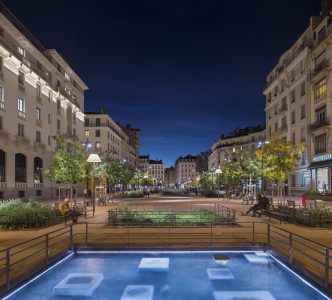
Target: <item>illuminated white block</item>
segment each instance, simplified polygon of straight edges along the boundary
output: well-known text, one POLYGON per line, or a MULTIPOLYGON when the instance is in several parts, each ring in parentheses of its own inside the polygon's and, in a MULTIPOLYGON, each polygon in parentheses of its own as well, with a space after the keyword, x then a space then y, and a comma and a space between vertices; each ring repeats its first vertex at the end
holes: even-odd
POLYGON ((72 296, 91 296, 98 286, 99 286, 103 279, 103 273, 70 273, 61 281, 53 288, 53 292, 55 295, 72 296))
POLYGON ((245 258, 251 263, 266 264, 271 263, 274 261, 268 257, 254 254, 244 254, 245 258))
POLYGON ((127 285, 121 297, 121 300, 152 300, 153 297, 154 287, 153 285, 127 285))
POLYGON ((269 291, 221 291, 223 292, 215 291, 217 292, 213 292, 214 298, 216 300, 235 300, 233 299, 240 300, 249 300, 247 299, 254 300, 276 300, 273 296, 269 291))
POLYGON ((234 277, 232 273, 229 269, 225 268, 209 268, 208 270, 207 268, 207 273, 210 280, 229 280, 234 279, 234 277))
POLYGON ((139 268, 139 270, 147 271, 151 271, 166 272, 169 270, 169 258, 142 258, 138 268, 139 268))
POLYGON ((229 257, 224 255, 213 255, 213 257, 215 261, 216 264, 222 265, 226 265, 228 263, 229 259, 229 257))
POLYGON ((266 253, 261 251, 259 252, 255 252, 255 255, 263 257, 268 257, 270 256, 266 253))

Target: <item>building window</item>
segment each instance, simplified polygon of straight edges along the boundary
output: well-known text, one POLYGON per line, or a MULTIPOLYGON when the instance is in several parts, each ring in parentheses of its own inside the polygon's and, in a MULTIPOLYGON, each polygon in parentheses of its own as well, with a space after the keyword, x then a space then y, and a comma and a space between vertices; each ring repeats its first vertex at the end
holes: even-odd
POLYGON ((90 134, 89 130, 85 130, 85 135, 87 139, 90 135, 90 134))
POLYGON ((5 105, 4 104, 4 91, 3 87, 0 87, 0 109, 4 109, 5 105))
POLYGON ((301 96, 304 96, 306 92, 305 89, 306 88, 305 81, 301 83, 301 96))
POLYGON ((20 153, 17 153, 15 156, 15 182, 26 182, 26 156, 20 153))
POLYGON ((51 143, 51 136, 49 134, 48 139, 48 144, 50 147, 51 143))
POLYGON ((291 116, 291 123, 292 125, 295 124, 295 111, 292 111, 291 116))
POLYGON ((76 129, 74 127, 73 131, 73 135, 76 136, 76 129))
POLYGON ((318 43, 319 43, 325 39, 326 35, 326 30, 325 25, 318 33, 318 43))
POLYGON ((295 132, 292 132, 292 142, 295 146, 295 141, 296 143, 295 138, 295 132))
POLYGON ((100 118, 96 118, 96 126, 98 126, 99 128, 100 124, 100 118))
POLYGON ((287 117, 286 116, 282 118, 281 127, 283 128, 287 128, 287 117))
POLYGON ((321 107, 316 110, 316 121, 319 123, 325 123, 326 121, 326 107, 325 105, 321 107))
POLYGON ((302 105, 301 108, 301 120, 303 120, 306 116, 305 105, 302 105))
POLYGON ((0 130, 3 130, 3 118, 4 117, 0 116, 0 130))
POLYGON ((61 111, 61 103, 60 99, 57 99, 57 112, 60 113, 61 111))
POLYGON ((291 93, 291 103, 295 103, 295 90, 292 90, 291 93))
POLYGON ((304 143, 305 141, 305 129, 303 126, 301 129, 301 143, 304 143))
POLYGON ((18 51, 24 58, 26 54, 26 53, 25 49, 23 47, 19 46, 18 47, 18 51))
POLYGON ((41 109, 37 107, 36 110, 36 119, 37 121, 41 121, 41 109))
POLYGON ((70 77, 65 71, 64 75, 67 80, 70 80, 70 77))
POLYGON ((318 154, 326 152, 326 134, 321 134, 323 135, 316 136, 315 139, 315 154, 318 154))
POLYGON ((314 98, 315 100, 319 100, 325 97, 326 97, 327 93, 327 80, 328 79, 324 78, 323 79, 319 81, 319 82, 315 84, 314 89, 314 98))
POLYGON ((48 96, 48 100, 50 103, 52 99, 52 95, 50 91, 49 91, 48 96))
POLYGON ((100 137, 100 130, 96 130, 95 133, 95 137, 100 137))
POLYGON ((41 132, 40 131, 36 131, 36 142, 42 143, 41 142, 41 132))
POLYGON ((48 114, 48 124, 51 124, 51 116, 52 115, 48 114))
POLYGON ((25 77, 23 72, 19 71, 18 80, 19 85, 24 86, 24 82, 25 78, 23 77, 25 77))
POLYGON ((57 130, 60 131, 61 131, 61 123, 60 119, 57 119, 57 130))
POLYGON ((89 119, 87 118, 85 118, 85 126, 89 126, 89 119))
POLYGON ((324 62, 326 58, 326 53, 324 50, 322 53, 315 58, 315 69, 321 68, 320 67, 324 62))
POLYGON ((36 94, 39 99, 41 96, 41 87, 38 83, 36 89, 36 94))
POLYGON ((18 136, 20 137, 24 137, 24 125, 20 124, 18 124, 18 136))
POLYGON ((4 151, 0 149, 0 182, 5 182, 6 180, 6 155, 4 151))
POLYGON ((35 157, 34 160, 34 183, 41 183, 43 182, 42 171, 43 163, 41 158, 37 157, 35 157))
POLYGON ((296 186, 296 177, 297 176, 293 175, 291 177, 291 186, 294 187, 296 186))
POLYGON ((42 195, 42 190, 36 190, 36 197, 41 197, 42 195))
POLYGON ((96 142, 95 144, 95 148, 98 149, 102 148, 101 147, 101 143, 100 142, 96 142))
POLYGON ((19 97, 18 100, 18 115, 23 118, 25 118, 25 101, 24 99, 19 97))

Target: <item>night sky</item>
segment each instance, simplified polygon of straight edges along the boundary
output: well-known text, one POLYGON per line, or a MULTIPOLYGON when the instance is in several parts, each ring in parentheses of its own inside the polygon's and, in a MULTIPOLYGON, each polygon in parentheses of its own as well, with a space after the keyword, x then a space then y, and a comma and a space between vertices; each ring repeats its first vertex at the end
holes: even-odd
POLYGON ((265 123, 263 88, 266 76, 276 64, 281 54, 291 46, 309 24, 309 17, 320 13, 320 0, 301 0, 255 1, 241 0, 235 1, 211 0, 128 0, 92 1, 76 0, 38 1, 7 0, 3 2, 41 42, 45 47, 57 49, 89 87, 85 100, 85 111, 97 111, 103 105, 112 118, 124 124, 131 123, 133 127, 141 129, 141 154, 150 154, 153 159, 163 159, 167 166, 172 165, 178 156, 197 153, 209 149, 222 133, 229 133, 233 128, 265 123))

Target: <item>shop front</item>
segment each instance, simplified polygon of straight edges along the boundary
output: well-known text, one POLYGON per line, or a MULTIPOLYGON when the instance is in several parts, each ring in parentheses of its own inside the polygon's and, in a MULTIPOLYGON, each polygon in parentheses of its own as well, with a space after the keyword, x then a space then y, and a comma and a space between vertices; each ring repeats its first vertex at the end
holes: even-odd
POLYGON ((331 173, 332 165, 332 153, 325 153, 327 154, 318 155, 314 156, 311 163, 308 168, 309 169, 310 169, 312 189, 315 189, 321 192, 331 192, 331 187, 332 179, 331 181, 332 171, 331 173))

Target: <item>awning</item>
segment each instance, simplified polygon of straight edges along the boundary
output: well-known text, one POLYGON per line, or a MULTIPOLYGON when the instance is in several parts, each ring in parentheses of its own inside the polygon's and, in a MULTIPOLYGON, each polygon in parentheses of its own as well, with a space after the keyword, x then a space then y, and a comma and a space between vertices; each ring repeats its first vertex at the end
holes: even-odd
POLYGON ((328 160, 324 161, 312 162, 308 167, 308 169, 322 168, 331 166, 332 168, 332 160, 328 160))

